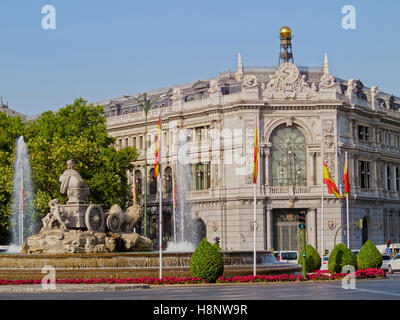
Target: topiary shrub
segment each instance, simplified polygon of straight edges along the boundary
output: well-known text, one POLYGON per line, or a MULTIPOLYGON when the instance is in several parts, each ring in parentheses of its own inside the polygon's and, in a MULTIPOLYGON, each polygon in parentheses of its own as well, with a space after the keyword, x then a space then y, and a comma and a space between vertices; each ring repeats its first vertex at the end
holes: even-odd
MULTIPOLYGON (((321 257, 312 245, 308 244, 307 246, 306 244, 306 273, 310 272, 321 269, 321 257)), ((303 252, 301 251, 299 256, 298 259, 298 264, 303 265, 303 255, 302 257, 303 252)))
POLYGON ((354 266, 352 267, 356 268, 357 262, 354 254, 346 245, 341 243, 335 246, 330 255, 328 261, 328 269, 330 273, 341 273, 344 266, 347 265, 354 266))
POLYGON ((191 257, 190 262, 190 266, 191 276, 197 278, 201 277, 210 283, 213 283, 223 274, 224 268, 222 256, 219 249, 214 245, 210 243, 204 238, 197 246, 191 257))
POLYGON ((382 255, 373 243, 372 241, 368 240, 364 243, 358 254, 357 259, 358 268, 362 270, 364 270, 370 268, 375 268, 379 269, 381 267, 382 263, 382 255))

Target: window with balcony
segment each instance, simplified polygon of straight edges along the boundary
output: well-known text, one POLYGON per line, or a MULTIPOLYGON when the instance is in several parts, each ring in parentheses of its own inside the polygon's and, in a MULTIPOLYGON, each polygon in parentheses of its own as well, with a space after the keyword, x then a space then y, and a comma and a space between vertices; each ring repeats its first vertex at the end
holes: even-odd
POLYGON ((273 135, 271 141, 272 142, 271 157, 271 166, 272 186, 307 186, 306 146, 306 142, 305 137, 301 131, 296 127, 282 127, 277 128, 273 135))

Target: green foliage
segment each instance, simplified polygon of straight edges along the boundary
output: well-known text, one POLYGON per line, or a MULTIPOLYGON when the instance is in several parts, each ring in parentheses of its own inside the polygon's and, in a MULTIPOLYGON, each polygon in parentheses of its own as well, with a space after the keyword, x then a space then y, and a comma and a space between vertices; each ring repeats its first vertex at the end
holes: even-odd
MULTIPOLYGON (((307 246, 306 244, 306 272, 310 272, 321 269, 321 257, 312 245, 308 244, 307 246)), ((303 251, 301 251, 299 256, 298 259, 298 264, 303 265, 304 261, 302 254, 303 254, 303 251)))
POLYGON ((329 257, 328 264, 328 268, 330 273, 340 273, 342 272, 342 268, 346 265, 350 265, 356 268, 357 262, 354 254, 346 245, 341 243, 342 244, 337 244, 332 251, 332 252, 329 257))
POLYGON ((13 117, 9 116, 4 112, 0 112, 0 243, 5 243, 9 235, 9 219, 11 212, 11 201, 13 185, 13 165, 15 154, 16 141, 20 135, 22 135, 24 126, 20 117, 13 117))
POLYGON ((50 199, 57 198, 64 204, 67 198, 59 193, 60 186, 59 177, 66 168, 66 161, 70 159, 75 163, 74 169, 78 171, 90 188, 90 202, 101 204, 107 209, 114 203, 118 204, 123 209, 132 204, 132 199, 126 173, 134 167, 132 163, 137 157, 137 152, 135 148, 129 147, 119 150, 115 149, 115 138, 109 136, 106 127, 106 119, 101 106, 86 105, 86 101, 81 98, 56 112, 46 111, 39 118, 32 122, 28 123, 24 137, 26 139, 31 162, 33 179, 36 189, 35 205, 40 217, 48 213, 48 203, 50 199))
POLYGON ((382 255, 373 243, 372 241, 368 240, 367 240, 362 247, 359 252, 357 258, 357 262, 359 269, 364 270, 370 268, 380 268, 382 264, 382 255))
POLYGON ((193 253, 191 257, 190 264, 191 277, 200 277, 206 280, 210 283, 214 283, 217 279, 217 278, 223 274, 224 268, 222 257, 220 250, 216 246, 211 244, 204 238, 198 245, 193 253))

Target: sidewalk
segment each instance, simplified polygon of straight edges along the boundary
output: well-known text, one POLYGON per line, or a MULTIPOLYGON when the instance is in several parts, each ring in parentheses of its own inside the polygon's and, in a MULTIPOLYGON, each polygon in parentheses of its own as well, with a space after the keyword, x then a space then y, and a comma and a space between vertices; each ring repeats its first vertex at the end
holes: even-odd
POLYGON ((147 289, 151 286, 147 284, 57 284, 55 289, 43 289, 41 284, 38 285, 6 285, 0 286, 0 294, 5 293, 27 293, 54 292, 83 292, 106 291, 130 290, 137 289, 147 289))

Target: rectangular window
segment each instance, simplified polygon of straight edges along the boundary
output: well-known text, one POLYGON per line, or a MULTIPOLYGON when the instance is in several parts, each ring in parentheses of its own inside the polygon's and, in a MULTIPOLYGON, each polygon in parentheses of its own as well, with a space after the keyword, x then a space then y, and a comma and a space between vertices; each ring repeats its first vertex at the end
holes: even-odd
POLYGON ((359 171, 360 183, 360 187, 364 189, 369 189, 370 187, 370 165, 368 161, 359 161, 359 171))
POLYGON ((389 190, 390 192, 391 188, 391 181, 390 166, 388 165, 386 166, 386 170, 387 186, 387 190, 389 190))
POLYGON ((359 125, 358 128, 358 139, 361 141, 367 142, 369 139, 369 128, 365 126, 361 125, 359 125))
POLYGON ((142 150, 143 148, 143 136, 140 136, 139 139, 139 150, 142 150))
POLYGON ((125 147, 128 147, 129 145, 129 138, 125 138, 125 147))
POLYGON ((211 163, 208 162, 204 163, 191 164, 190 167, 192 178, 192 184, 191 189, 194 190, 206 190, 210 188, 211 187, 210 182, 210 164, 211 163))
POLYGON ((395 191, 399 191, 400 183, 399 171, 399 167, 397 165, 395 168, 395 191))
POLYGON ((364 127, 359 125, 358 128, 358 136, 359 140, 363 140, 364 138, 364 127))
POLYGON ((137 147, 136 141, 136 137, 133 137, 133 147, 137 147))

